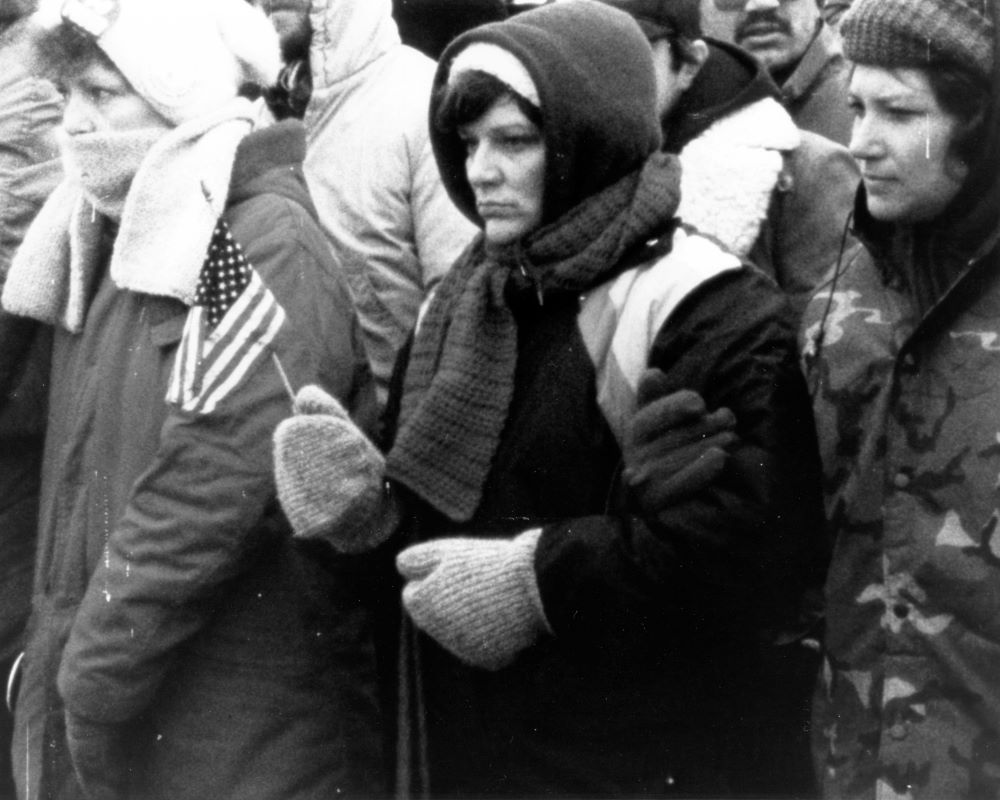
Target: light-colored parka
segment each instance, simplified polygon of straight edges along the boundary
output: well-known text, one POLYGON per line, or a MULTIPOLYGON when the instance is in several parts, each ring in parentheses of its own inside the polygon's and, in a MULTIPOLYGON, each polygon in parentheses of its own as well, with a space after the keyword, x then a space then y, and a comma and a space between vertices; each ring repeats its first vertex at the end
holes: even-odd
POLYGON ((428 105, 435 64, 428 57, 401 43, 389 0, 313 0, 311 15, 313 36, 310 54, 314 90, 304 119, 307 129, 306 177, 327 238, 348 279, 363 331, 364 342, 380 394, 383 400, 397 353, 411 331, 427 290, 444 274, 471 239, 476 229, 457 211, 443 189, 428 140, 428 105))

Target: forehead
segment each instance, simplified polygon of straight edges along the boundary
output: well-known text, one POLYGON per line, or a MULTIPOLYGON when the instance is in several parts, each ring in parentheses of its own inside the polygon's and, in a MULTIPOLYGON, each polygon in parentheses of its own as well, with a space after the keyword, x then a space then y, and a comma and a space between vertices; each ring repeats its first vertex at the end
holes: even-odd
POLYGON ((480 133, 490 129, 511 126, 535 126, 531 119, 525 114, 514 99, 506 93, 497 98, 483 114, 475 120, 459 126, 459 134, 480 133))
POLYGON ((91 58, 76 65, 73 71, 63 76, 63 80, 68 86, 79 85, 94 85, 106 88, 112 88, 122 92, 137 94, 123 74, 108 59, 91 58))
POLYGON ((897 99, 914 100, 937 105, 937 100, 932 88, 929 77, 925 70, 917 68, 890 68, 861 64, 857 64, 852 70, 849 91, 853 95, 873 100, 888 100, 897 99))

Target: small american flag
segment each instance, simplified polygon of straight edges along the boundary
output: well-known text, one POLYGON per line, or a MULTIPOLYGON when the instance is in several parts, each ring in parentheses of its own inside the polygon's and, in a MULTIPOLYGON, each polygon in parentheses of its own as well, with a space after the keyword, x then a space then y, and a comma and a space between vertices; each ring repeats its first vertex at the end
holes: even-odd
POLYGON ((214 232, 196 290, 195 303, 188 315, 173 370, 167 401, 189 412, 209 415, 255 366, 275 339, 286 318, 285 312, 248 261, 225 222, 220 220, 214 232))

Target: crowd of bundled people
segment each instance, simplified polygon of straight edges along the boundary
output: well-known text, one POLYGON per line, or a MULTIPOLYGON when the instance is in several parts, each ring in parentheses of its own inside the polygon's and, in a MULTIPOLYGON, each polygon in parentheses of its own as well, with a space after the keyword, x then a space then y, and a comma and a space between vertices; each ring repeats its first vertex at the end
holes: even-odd
POLYGON ((860 798, 878 800, 1000 797, 1000 167, 1000 0, 562 0, 425 5, 374 0, 0 0, 0 673, 8 677, 0 733, 0 796, 26 800, 315 800, 338 797, 860 798))

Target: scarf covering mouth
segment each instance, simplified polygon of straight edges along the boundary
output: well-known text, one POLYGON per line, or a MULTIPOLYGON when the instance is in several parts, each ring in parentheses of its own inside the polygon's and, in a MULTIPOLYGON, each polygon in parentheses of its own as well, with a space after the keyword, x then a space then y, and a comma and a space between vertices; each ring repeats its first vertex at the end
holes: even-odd
POLYGON ((615 276, 626 252, 660 232, 674 219, 679 199, 680 168, 674 156, 658 153, 651 156, 641 168, 580 203, 559 220, 535 232, 522 243, 496 250, 487 250, 481 235, 440 282, 414 340, 404 379, 398 435, 387 459, 387 476, 404 485, 456 523, 470 520, 478 507, 511 403, 518 347, 516 321, 505 300, 504 289, 511 274, 523 268, 533 277, 542 298, 548 293, 584 292, 615 276))
POLYGON ((117 287, 136 292, 173 298, 192 306, 201 270, 219 216, 225 208, 237 146, 252 129, 256 113, 253 103, 238 97, 210 115, 186 122, 155 138, 142 156, 131 180, 127 180, 132 164, 149 137, 141 132, 124 136, 87 135, 65 152, 69 173, 40 209, 13 260, 2 294, 3 309, 78 333, 83 329, 90 285, 98 267, 103 220, 95 213, 121 219, 110 262, 110 274, 117 287), (116 144, 121 146, 122 164, 109 163, 116 144), (122 202, 121 189, 128 185, 122 202))
POLYGON ((61 128, 57 133, 65 176, 78 184, 85 199, 99 212, 117 222, 121 220, 128 191, 143 161, 157 141, 169 133, 161 128, 142 128, 132 130, 100 132, 68 136, 61 128))

